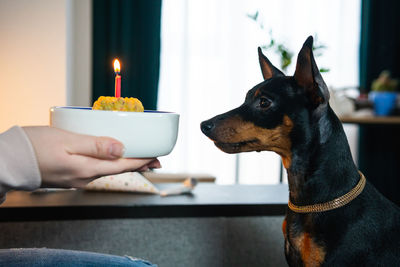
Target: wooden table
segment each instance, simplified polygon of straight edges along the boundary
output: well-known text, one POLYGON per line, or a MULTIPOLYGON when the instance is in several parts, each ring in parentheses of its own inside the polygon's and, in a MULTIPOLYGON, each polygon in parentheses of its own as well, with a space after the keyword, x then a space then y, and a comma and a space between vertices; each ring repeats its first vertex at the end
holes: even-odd
MULTIPOLYGON (((194 194, 164 197, 157 195, 134 193, 100 192, 77 190, 71 190, 52 192, 42 192, 38 193, 18 191, 8 193, 6 201, 0 206, 0 221, 23 221, 56 220, 99 219, 124 218, 162 218, 185 217, 220 217, 245 216, 283 215, 286 211, 288 196, 288 185, 217 185, 210 183, 201 183, 194 189, 194 194)), ((156 185, 161 189, 175 184, 160 184, 156 185)))

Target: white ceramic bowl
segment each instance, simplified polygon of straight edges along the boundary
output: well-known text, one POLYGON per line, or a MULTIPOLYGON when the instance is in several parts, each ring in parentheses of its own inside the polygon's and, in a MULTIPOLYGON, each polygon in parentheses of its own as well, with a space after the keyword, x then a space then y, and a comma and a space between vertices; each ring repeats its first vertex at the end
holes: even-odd
POLYGON ((168 112, 155 111, 131 112, 93 110, 88 107, 59 106, 50 108, 50 126, 77 133, 98 136, 107 136, 112 137, 122 142, 126 148, 124 157, 144 158, 164 156, 170 153, 174 147, 177 139, 179 120, 179 114, 168 112))

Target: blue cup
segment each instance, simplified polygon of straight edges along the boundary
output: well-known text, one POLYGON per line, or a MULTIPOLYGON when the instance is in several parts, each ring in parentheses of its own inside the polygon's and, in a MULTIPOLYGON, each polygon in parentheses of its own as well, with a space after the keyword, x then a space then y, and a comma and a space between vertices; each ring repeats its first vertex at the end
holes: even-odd
POLYGON ((378 116, 387 116, 391 114, 395 108, 396 107, 397 93, 393 92, 374 92, 373 98, 374 108, 375 114, 378 116))

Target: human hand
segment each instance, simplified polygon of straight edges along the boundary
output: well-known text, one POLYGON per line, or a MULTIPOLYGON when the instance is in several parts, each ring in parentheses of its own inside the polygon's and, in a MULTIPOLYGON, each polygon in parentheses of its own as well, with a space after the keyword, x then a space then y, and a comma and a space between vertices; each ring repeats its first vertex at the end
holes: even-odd
POLYGON ((115 174, 127 171, 144 171, 150 168, 161 168, 160 162, 155 158, 141 159, 125 158, 121 158, 124 150, 123 144, 113 138, 105 137, 98 137, 78 134, 46 126, 33 126, 31 127, 22 127, 29 138, 34 148, 39 166, 42 179, 42 187, 83 187, 91 181, 101 176, 115 174))

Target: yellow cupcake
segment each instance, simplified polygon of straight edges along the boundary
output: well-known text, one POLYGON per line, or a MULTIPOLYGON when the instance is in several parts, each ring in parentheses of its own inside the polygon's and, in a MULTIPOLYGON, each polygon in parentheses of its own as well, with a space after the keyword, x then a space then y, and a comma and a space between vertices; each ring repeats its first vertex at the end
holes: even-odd
POLYGON ((92 110, 109 110, 120 111, 139 112, 143 112, 144 108, 140 100, 136 98, 130 97, 122 98, 124 97, 115 98, 117 97, 112 97, 100 96, 97 101, 94 102, 92 110))

